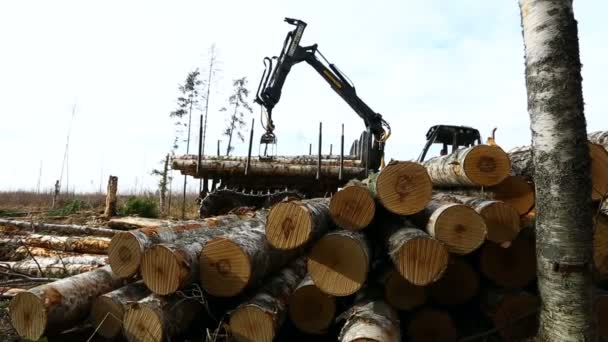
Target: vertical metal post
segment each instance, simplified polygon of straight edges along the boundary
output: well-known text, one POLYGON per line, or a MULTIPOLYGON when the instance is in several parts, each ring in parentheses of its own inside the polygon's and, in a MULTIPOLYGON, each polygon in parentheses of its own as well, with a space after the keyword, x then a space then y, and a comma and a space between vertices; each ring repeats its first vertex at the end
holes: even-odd
POLYGON ((340 180, 342 180, 343 176, 344 156, 344 124, 342 124, 341 140, 340 157, 339 179, 340 180))
POLYGON ((312 155, 312 145, 310 142, 309 147, 309 156, 312 155))
POLYGON ((317 170, 316 179, 318 180, 320 179, 321 169, 321 165, 322 141, 322 122, 320 122, 319 125, 319 131, 318 150, 318 155, 317 170))
POLYGON ((367 128, 367 135, 366 144, 361 148, 365 148, 366 152, 366 162, 365 160, 366 177, 369 176, 369 173, 371 161, 371 149, 373 137, 371 130, 371 128, 367 128))
POLYGON ((248 175, 248 171, 250 167, 251 156, 252 150, 252 146, 254 131, 254 123, 255 119, 252 119, 252 123, 250 133, 249 144, 248 149, 248 153, 246 165, 245 170, 245 175, 248 175))
POLYGON ((217 145, 217 157, 220 157, 220 141, 218 138, 217 145))
MULTIPOLYGON (((203 116, 201 113, 200 117, 199 134, 198 154, 197 163, 196 176, 200 178, 201 172, 202 152, 202 143, 203 123, 203 116)), ((199 185, 199 194, 201 190, 200 182, 199 185)))
POLYGON ((333 148, 333 144, 330 144, 330 147, 329 156, 332 156, 333 148))

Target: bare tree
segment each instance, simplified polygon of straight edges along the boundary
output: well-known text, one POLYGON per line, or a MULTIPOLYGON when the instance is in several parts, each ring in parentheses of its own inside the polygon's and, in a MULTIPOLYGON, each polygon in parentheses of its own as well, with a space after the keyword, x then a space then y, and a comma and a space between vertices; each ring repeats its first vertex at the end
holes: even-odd
MULTIPOLYGON (((242 130, 245 126, 245 112, 252 113, 252 109, 249 104, 247 98, 249 94, 249 90, 247 88, 247 81, 246 76, 233 81, 233 93, 228 100, 228 105, 232 112, 228 120, 228 125, 223 134, 228 137, 228 142, 226 150, 226 155, 227 157, 234 148, 232 143, 233 135, 236 133, 239 140, 244 141, 244 136, 242 130)), ((229 109, 224 107, 219 110, 222 111, 228 111, 229 109)))
POLYGON ((596 324, 591 270, 592 260, 592 226, 590 160, 587 142, 579 51, 577 25, 573 12, 572 0, 519 0, 525 48, 526 82, 528 98, 528 109, 531 122, 534 171, 537 198, 536 245, 539 290, 542 302, 540 316, 539 341, 596 341, 596 324))

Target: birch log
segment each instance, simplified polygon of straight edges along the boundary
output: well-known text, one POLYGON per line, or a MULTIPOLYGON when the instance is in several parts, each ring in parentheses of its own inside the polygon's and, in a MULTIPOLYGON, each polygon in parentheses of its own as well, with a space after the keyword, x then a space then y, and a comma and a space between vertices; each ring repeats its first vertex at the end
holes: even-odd
POLYGON ((116 230, 98 227, 75 225, 57 224, 37 222, 30 222, 7 219, 0 219, 0 226, 19 228, 22 231, 37 233, 53 233, 58 235, 81 236, 113 237, 117 232, 116 230))
POLYGON ((511 289, 522 288, 532 282, 536 276, 535 252, 533 242, 523 237, 521 237, 513 241, 510 247, 504 248, 495 243, 489 242, 483 245, 480 255, 480 270, 484 275, 498 286, 511 289))
POLYGON ((51 333, 72 327, 87 316, 90 310, 92 300, 100 295, 111 291, 123 285, 123 281, 112 273, 108 265, 94 270, 33 288, 26 292, 18 293, 9 305, 9 312, 12 325, 20 336, 32 340, 38 340, 46 333, 51 333))
POLYGON ((377 300, 363 299, 350 308, 350 314, 338 337, 338 341, 343 342, 368 341, 369 342, 397 342, 401 341, 400 324, 398 316, 396 311, 382 300, 377 300))
POLYGON ((149 228, 165 226, 170 225, 172 222, 168 220, 158 219, 139 217, 129 216, 124 217, 119 217, 111 218, 107 223, 110 228, 117 230, 127 230, 143 228, 149 228))
POLYGON ((434 186, 491 186, 496 185, 503 181, 509 174, 511 168, 508 155, 500 148, 496 146, 484 145, 477 145, 466 148, 463 148, 445 156, 439 156, 428 160, 423 163, 427 170, 434 186))
POLYGON ((453 258, 448 266, 446 271, 442 278, 438 281, 431 285, 429 289, 430 297, 438 304, 451 306, 464 304, 471 300, 478 293, 480 286, 480 282, 478 274, 469 263, 460 258, 453 258))
POLYGON ((13 262, 0 262, 0 267, 6 268, 11 271, 35 277, 63 278, 87 272, 103 266, 107 264, 107 258, 99 256, 73 256, 69 257, 58 258, 48 257, 36 257, 35 260, 31 259, 13 262))
POLYGON ((289 250, 298 248, 316 239, 327 231, 330 225, 329 206, 329 199, 313 199, 309 200, 280 202, 271 208, 269 212, 265 229, 267 241, 275 248, 283 250, 289 250))
MULTIPOLYGON (((9 261, 20 261, 31 257, 60 258, 75 256, 87 256, 87 257, 104 259, 105 260, 104 264, 107 264, 107 257, 102 255, 96 254, 89 254, 69 252, 59 251, 45 248, 41 247, 31 247, 20 245, 18 242, 14 244, 14 248, 7 254, 5 259, 9 261)), ((2 242, 0 239, 0 245, 2 242)))
POLYGON ((538 297, 522 291, 510 291, 502 289, 487 288, 481 296, 481 310, 490 318, 498 332, 504 341, 521 341, 536 335, 538 331, 538 310, 540 302, 538 297))
POLYGON ((45 248, 59 251, 80 253, 97 254, 106 254, 108 247, 110 243, 110 239, 101 237, 74 237, 51 235, 31 234, 19 237, 21 243, 28 246, 45 248))
POLYGON ((408 325, 407 331, 409 337, 409 341, 414 342, 439 341, 445 342, 458 341, 458 331, 452 318, 447 311, 426 308, 417 312, 412 318, 408 325))
POLYGON ((412 284, 404 278, 395 270, 392 268, 383 274, 381 281, 384 287, 384 298, 387 303, 393 307, 401 311, 410 311, 423 305, 427 299, 427 292, 425 287, 412 284))
POLYGON ((376 210, 374 195, 369 189, 367 185, 358 180, 351 180, 347 185, 332 196, 329 208, 331 217, 334 223, 339 227, 343 229, 356 230, 361 230, 368 226, 373 220, 376 210))
POLYGON ((598 144, 603 146, 605 148, 604 149, 608 150, 608 131, 594 131, 596 132, 589 133, 588 136, 589 141, 592 143, 598 144))
POLYGON ((336 301, 335 297, 322 292, 314 283, 310 276, 306 276, 300 283, 293 292, 290 297, 288 306, 290 319, 299 330, 309 334, 325 334, 333 321, 336 314, 336 301))

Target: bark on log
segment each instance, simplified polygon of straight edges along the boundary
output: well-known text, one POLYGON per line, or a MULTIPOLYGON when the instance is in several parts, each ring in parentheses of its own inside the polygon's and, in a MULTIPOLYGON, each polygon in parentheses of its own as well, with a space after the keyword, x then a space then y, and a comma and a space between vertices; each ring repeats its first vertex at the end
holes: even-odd
POLYGON ((589 141, 592 143, 598 144, 603 146, 605 148, 604 149, 608 150, 608 131, 594 131, 596 132, 589 133, 588 136, 589 141))
POLYGON ((409 311, 423 305, 427 299, 427 292, 425 288, 426 287, 414 285, 401 276, 395 269, 392 268, 383 275, 381 281, 384 287, 384 298, 387 303, 398 310, 405 311, 409 311))
POLYGON ((418 163, 406 161, 392 161, 378 173, 373 174, 363 181, 374 195, 380 204, 389 211, 395 214, 402 215, 410 215, 421 211, 429 201, 431 197, 433 185, 426 168, 418 163))
POLYGON ((309 200, 281 202, 273 206, 269 212, 265 229, 267 241, 275 248, 283 250, 289 250, 299 248, 313 240, 317 239, 328 230, 330 225, 329 206, 329 199, 313 199, 309 200))
POLYGON ((418 227, 424 227, 431 236, 443 242, 446 246, 449 252, 456 254, 467 254, 479 248, 485 240, 487 235, 487 229, 484 219, 474 210, 464 205, 453 203, 448 204, 432 200, 430 201, 422 212, 412 216, 412 220, 418 227))
POLYGON ((439 156, 428 160, 423 163, 427 170, 434 186, 491 186, 496 185, 503 181, 509 174, 511 168, 508 155, 499 147, 487 145, 478 145, 460 149, 452 153, 445 156, 439 156))
POLYGON ((360 230, 366 228, 372 221, 374 217, 376 209, 374 194, 369 190, 367 185, 357 180, 351 180, 345 187, 334 194, 331 198, 329 209, 332 220, 337 226, 343 229, 356 230, 360 230))
POLYGON ((10 271, 19 273, 34 277, 63 278, 90 271, 103 266, 107 265, 107 258, 102 256, 72 256, 70 257, 57 258, 49 257, 36 257, 35 260, 30 259, 19 261, 0 262, 0 268, 5 268, 10 271))
POLYGON ((300 253, 300 249, 286 250, 273 249, 266 239, 265 230, 266 217, 259 214, 259 221, 245 221, 240 226, 235 226, 223 236, 209 240, 205 245, 200 255, 200 282, 204 289, 212 295, 220 297, 228 297, 237 295, 247 288, 257 286, 265 276, 280 269, 295 256, 300 253))
MULTIPOLYGON (((589 150, 591 162, 592 200, 596 201, 602 199, 604 195, 608 194, 608 151, 601 145, 589 142, 589 150)), ((509 153, 512 163, 512 170, 513 174, 523 176, 533 180, 534 170, 531 146, 523 146, 512 149, 509 153)))
MULTIPOLYGON (((317 156, 307 155, 296 155, 294 156, 275 156, 274 160, 282 163, 301 164, 316 164, 318 160, 317 156)), ((205 156, 204 160, 223 161, 246 161, 248 157, 240 156, 205 156)), ((322 155, 321 157, 322 163, 325 163, 333 165, 339 165, 340 159, 340 155, 322 155)), ((356 155, 344 155, 345 166, 361 165, 362 163, 356 155)), ((176 160, 198 160, 198 155, 183 155, 173 159, 176 160)))
POLYGON ((498 286, 511 289, 522 288, 532 282, 536 276, 536 259, 534 246, 533 242, 523 237, 518 237, 508 248, 504 248, 495 243, 489 242, 483 245, 480 255, 480 270, 484 275, 498 286))
POLYGON ((138 281, 102 295, 98 297, 93 301, 89 320, 93 326, 97 329, 97 333, 106 338, 111 339, 117 338, 122 332, 123 321, 124 315, 130 304, 139 301, 151 294, 142 281, 138 281))
POLYGON ((364 284, 371 266, 371 260, 370 247, 366 238, 362 233, 353 231, 342 230, 331 232, 322 237, 311 249, 307 265, 308 271, 316 286, 324 292, 331 295, 338 296, 348 296, 360 290, 364 284))
POLYGON ((290 319, 300 331, 310 334, 324 334, 332 324, 336 313, 336 298, 321 291, 314 283, 310 276, 306 276, 300 283, 291 295, 288 306, 290 319))
POLYGON ((118 177, 109 175, 109 178, 107 188, 106 200, 104 214, 105 217, 111 217, 117 215, 117 195, 116 197, 117 189, 118 177))
POLYGON ((114 218, 110 219, 107 224, 113 229, 120 230, 127 230, 143 228, 151 228, 164 226, 168 225, 172 223, 172 221, 159 219, 148 218, 129 216, 125 217, 114 218))
POLYGON ((28 246, 45 248, 59 251, 92 254, 106 254, 110 242, 110 238, 98 237, 74 237, 50 235, 30 234, 28 235, 19 237, 22 243, 28 246))
POLYGON ((15 252, 15 250, 22 246, 18 240, 14 238, 0 238, 0 260, 9 260, 11 259, 11 255, 15 252))
MULTIPOLYGON (((20 261, 29 258, 30 256, 39 257, 50 257, 54 258, 61 257, 63 258, 73 256, 84 256, 102 258, 106 260, 103 264, 107 264, 107 258, 107 257, 96 254, 87 254, 70 252, 66 252, 60 251, 39 247, 35 247, 21 246, 16 242, 16 246, 20 246, 13 249, 11 253, 8 255, 6 260, 13 261, 20 261)), ((0 240, 0 244, 2 243, 0 240)))
POLYGON ((400 324, 397 312, 382 300, 363 299, 350 308, 350 314, 338 337, 338 341, 343 342, 367 341, 372 342, 397 342, 401 341, 400 324))
POLYGON ((153 294, 137 302, 129 305, 128 309, 124 315, 124 322, 123 331, 126 338, 131 342, 149 342, 170 341, 172 337, 180 333, 184 332, 202 308, 202 304, 195 300, 176 295, 166 296, 159 296, 153 294))
POLYGON ((78 322, 85 319, 90 310, 92 300, 100 295, 111 291, 123 285, 123 281, 111 273, 109 265, 94 270, 33 288, 25 292, 17 294, 9 305, 9 312, 12 325, 20 336, 33 340, 38 340, 45 332, 49 334, 67 328, 72 327, 78 322))
POLYGON ((407 329, 410 342, 443 341, 448 342, 453 341, 457 341, 458 337, 458 331, 452 318, 448 312, 429 308, 425 308, 414 315, 411 320, 407 329))
POLYGON ((32 222, 21 221, 6 219, 0 219, 0 226, 13 227, 18 228, 22 231, 37 233, 52 233, 60 235, 79 236, 85 236, 112 237, 118 232, 112 229, 77 225, 54 224, 50 223, 32 222))
POLYGON ((289 298, 295 289, 306 274, 306 265, 304 257, 300 257, 269 280, 254 296, 238 306, 235 310, 231 312, 229 322, 231 335, 238 341, 265 341, 269 342, 273 341, 277 331, 284 321, 287 315, 287 306, 289 298))
POLYGON ((434 282, 441 278, 448 265, 449 255, 447 248, 443 243, 433 238, 423 231, 419 229, 406 219, 398 218, 383 220, 379 227, 385 234, 384 242, 390 257, 396 269, 404 279, 415 285, 424 286, 434 282))
POLYGON ((457 203, 469 206, 482 216, 485 222, 487 231, 487 240, 495 242, 500 244, 509 242, 516 238, 521 229, 520 222, 520 217, 517 211, 503 202, 471 197, 440 193, 433 194, 433 199, 440 202, 457 203))
POLYGON ((512 342, 525 340, 528 338, 536 335, 538 331, 538 309, 540 305, 539 298, 523 291, 509 291, 502 289, 487 288, 481 296, 481 309, 492 321, 498 332, 504 341, 512 342))
POLYGON ((429 289, 430 297, 438 304, 451 306, 464 304, 471 300, 478 292, 480 285, 479 276, 470 264, 459 258, 453 258, 450 263, 443 277, 437 282, 431 285, 429 289))
POLYGON ((140 267, 144 251, 156 244, 166 243, 170 243, 192 234, 199 230, 210 229, 225 228, 238 223, 252 215, 236 215, 230 214, 216 217, 207 218, 199 221, 189 221, 170 224, 156 227, 144 228, 120 233, 113 237, 108 250, 109 262, 114 273, 121 277, 127 278, 137 273, 140 267))

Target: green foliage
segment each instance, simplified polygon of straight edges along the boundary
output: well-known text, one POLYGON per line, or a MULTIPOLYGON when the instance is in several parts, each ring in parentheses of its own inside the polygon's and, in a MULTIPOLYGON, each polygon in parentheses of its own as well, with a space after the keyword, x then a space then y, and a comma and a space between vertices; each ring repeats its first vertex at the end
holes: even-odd
MULTIPOLYGON (((245 112, 252 113, 253 111, 248 102, 249 91, 247 88, 247 81, 246 76, 233 81, 233 93, 228 100, 228 105, 233 111, 228 120, 228 125, 222 135, 228 136, 228 144, 226 152, 227 157, 234 148, 232 141, 233 136, 235 132, 240 141, 244 143, 244 136, 242 131, 245 126, 245 112)), ((227 111, 227 107, 223 107, 219 111, 227 111)))
POLYGON ((49 215, 54 216, 66 216, 74 214, 82 210, 89 209, 92 207, 88 203, 82 200, 77 199, 73 199, 65 202, 62 207, 53 210, 49 212, 49 215))
POLYGON ((158 205, 155 199, 147 197, 129 197, 123 205, 121 209, 121 215, 136 215, 141 217, 154 218, 159 217, 158 205))
POLYGON ((175 139, 173 143, 173 149, 176 150, 179 146, 180 137, 184 134, 183 128, 186 127, 188 132, 187 139, 182 140, 189 144, 190 136, 190 129, 192 109, 195 106, 199 105, 199 96, 200 88, 204 81, 199 80, 200 73, 197 67, 197 69, 189 73, 184 83, 178 87, 181 94, 177 99, 177 109, 170 113, 170 117, 175 119, 176 133, 175 139), (188 117, 188 122, 184 121, 186 116, 188 117))

